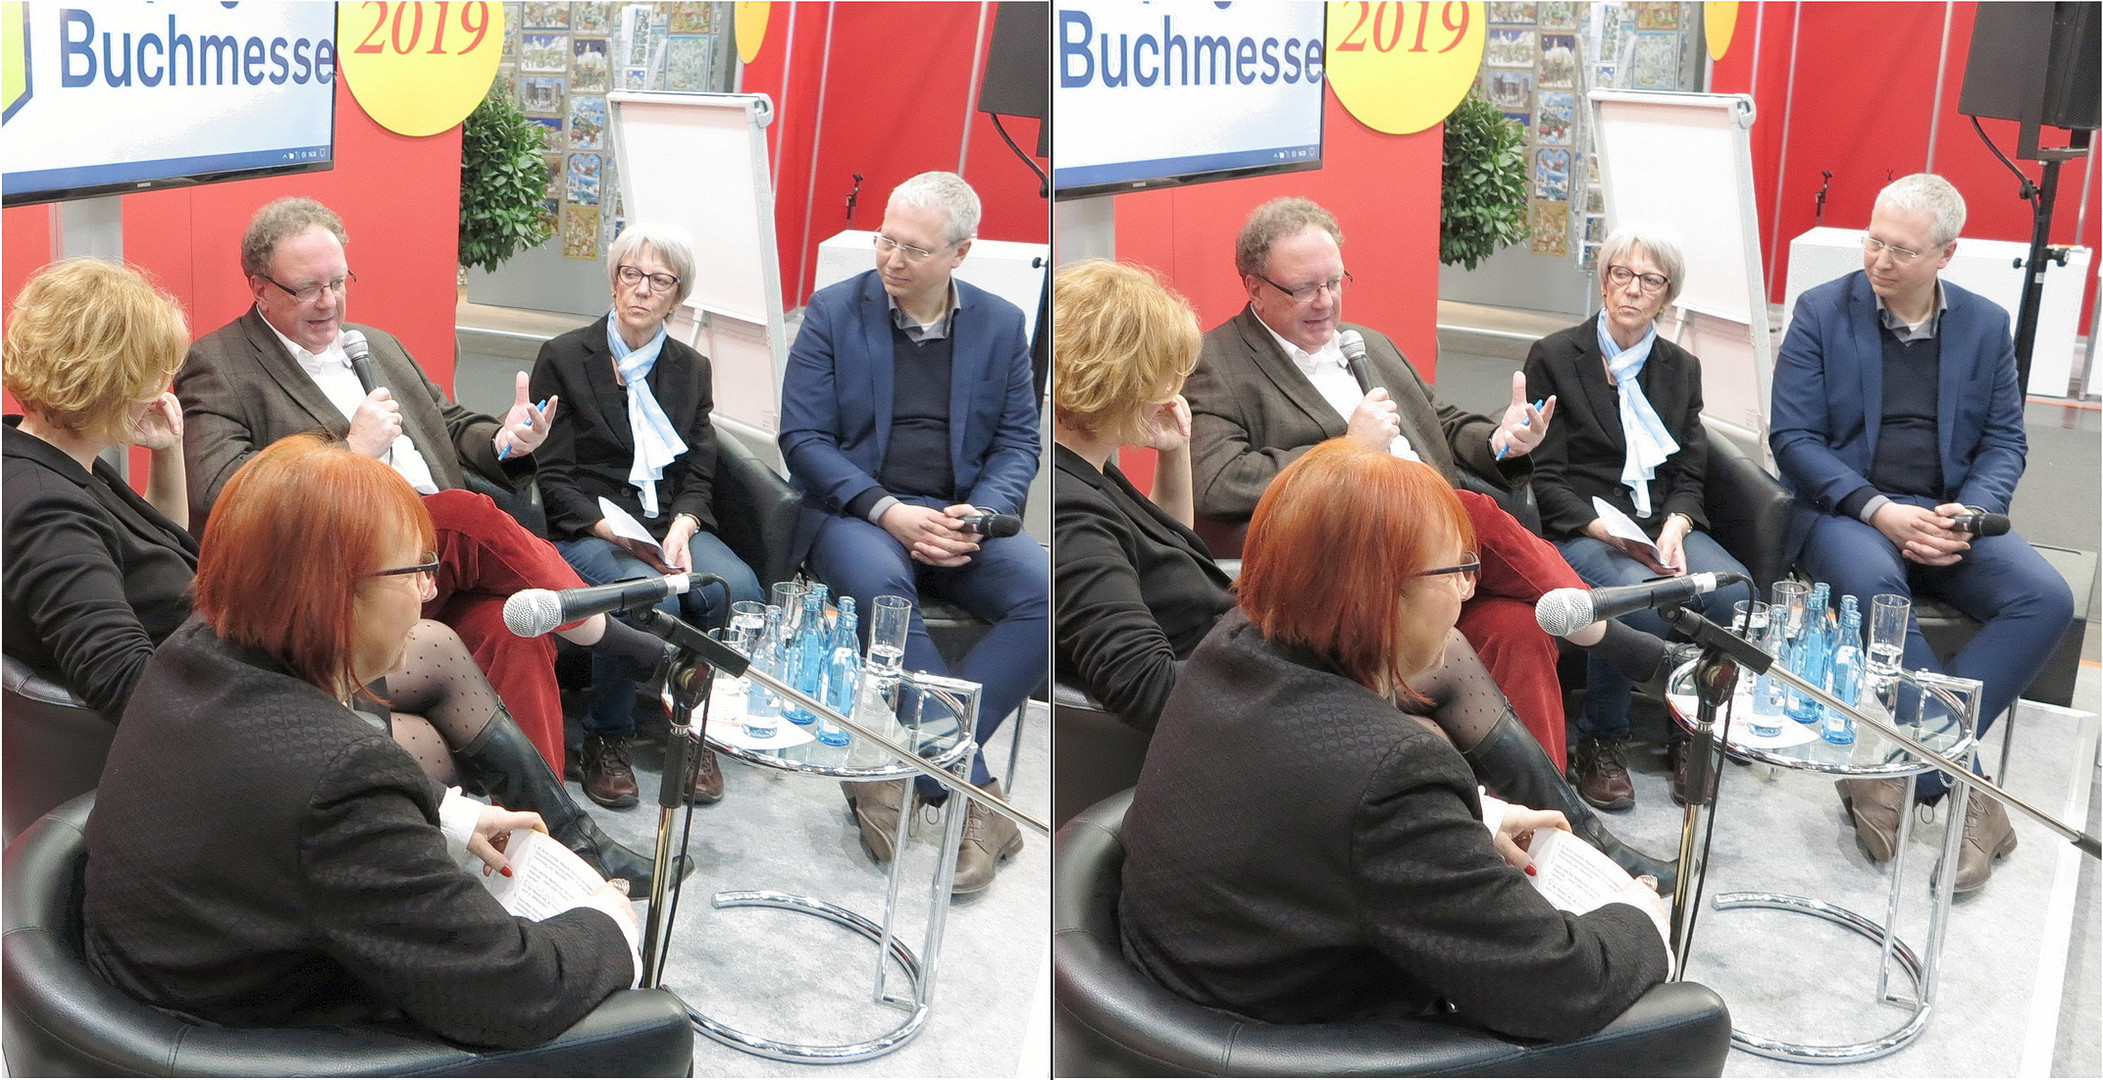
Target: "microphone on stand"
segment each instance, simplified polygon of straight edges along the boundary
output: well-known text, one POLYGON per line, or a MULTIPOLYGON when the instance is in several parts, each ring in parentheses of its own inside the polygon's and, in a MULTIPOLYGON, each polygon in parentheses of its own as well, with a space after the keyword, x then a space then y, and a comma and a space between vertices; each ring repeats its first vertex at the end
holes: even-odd
POLYGON ((344 332, 342 341, 345 352, 353 371, 366 394, 370 395, 377 386, 370 361, 370 352, 367 340, 360 330, 351 329, 344 332))
POLYGON ((562 625, 601 613, 653 606, 669 596, 686 593, 693 586, 694 574, 679 573, 661 577, 640 579, 603 585, 560 590, 528 589, 512 594, 504 604, 504 619, 507 627, 521 638, 542 636, 562 625))
POLYGON ((1594 622, 1648 609, 1676 607, 1695 597, 1734 583, 1749 580, 1743 575, 1732 573, 1710 573, 1706 572, 1633 585, 1587 589, 1565 588, 1550 590, 1536 604, 1537 625, 1551 636, 1561 637, 1573 633, 1594 622))
POLYGON ((1369 393, 1375 387, 1366 359, 1366 346, 1362 335, 1358 330, 1343 330, 1339 336, 1339 346, 1344 358, 1347 369, 1354 378, 1363 393, 1369 393))

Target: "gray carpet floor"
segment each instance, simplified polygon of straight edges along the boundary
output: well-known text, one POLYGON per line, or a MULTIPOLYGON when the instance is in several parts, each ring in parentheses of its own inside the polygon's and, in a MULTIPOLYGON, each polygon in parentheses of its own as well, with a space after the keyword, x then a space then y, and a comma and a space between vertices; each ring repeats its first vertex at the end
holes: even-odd
MULTIPOLYGON (((877 946, 866 938, 808 914, 748 907, 716 909, 709 898, 724 890, 769 890, 815 897, 877 919, 882 913, 887 870, 866 855, 836 782, 723 759, 726 798, 693 811, 689 849, 697 865, 678 902, 664 979, 692 1008, 739 1031, 787 1042, 834 1046, 878 1037, 905 1022, 902 1009, 872 1003, 877 946)), ((1037 1000, 1049 935, 1050 843, 1032 836, 986 891, 954 899, 936 964, 933 1006, 920 1034, 899 1050, 864 1062, 819 1066, 769 1060, 696 1035, 694 1076, 866 1075, 871 1076, 1010 1076, 1048 1073, 1040 1040, 1033 1067, 1018 1060, 1045 1005, 1037 1000)), ((1015 777, 1005 779, 1018 806, 1043 821, 1049 817, 1049 723, 1043 704, 1031 705, 1015 777)), ((940 829, 923 816, 905 856, 907 876, 897 907, 906 942, 919 953, 940 829)), ((655 841, 662 748, 637 747, 635 764, 645 795, 642 806, 614 812, 586 804, 610 834, 643 852, 655 841)), ((1014 725, 1011 721, 989 743, 986 757, 996 773, 1005 767, 1014 725)), ((891 965, 889 992, 908 994, 900 967, 891 965)))

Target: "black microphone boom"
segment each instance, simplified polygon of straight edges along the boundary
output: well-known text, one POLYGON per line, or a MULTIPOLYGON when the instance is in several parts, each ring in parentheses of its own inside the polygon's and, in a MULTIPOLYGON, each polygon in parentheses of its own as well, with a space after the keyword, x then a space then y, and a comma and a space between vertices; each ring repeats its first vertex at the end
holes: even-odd
POLYGON ((653 606, 667 597, 688 592, 695 575, 680 573, 656 578, 637 579, 604 585, 560 590, 528 589, 515 593, 507 599, 504 608, 505 623, 514 634, 521 637, 540 637, 562 625, 602 613, 653 606))
POLYGON ((1564 588, 1552 590, 1543 595, 1536 605, 1536 620, 1542 630, 1553 636, 1562 637, 1578 631, 1594 622, 1648 609, 1676 607, 1695 597, 1747 578, 1737 573, 1699 573, 1634 585, 1586 589, 1564 588))
POLYGON ((361 331, 353 329, 343 332, 343 345, 347 357, 354 372, 366 394, 370 395, 377 386, 370 361, 370 352, 368 343, 361 331))

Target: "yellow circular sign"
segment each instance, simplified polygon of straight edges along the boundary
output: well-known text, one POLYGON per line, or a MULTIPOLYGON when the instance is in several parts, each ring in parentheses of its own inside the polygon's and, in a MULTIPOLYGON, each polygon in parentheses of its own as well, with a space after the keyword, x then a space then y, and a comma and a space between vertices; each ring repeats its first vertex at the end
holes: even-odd
POLYGON ((734 7, 734 38, 740 61, 749 64, 755 60, 763 44, 768 21, 770 4, 762 0, 739 0, 734 7))
POLYGON ((1480 68, 1486 39, 1484 3, 1459 0, 1372 3, 1366 0, 1332 0, 1327 6, 1326 76, 1341 103, 1362 123, 1387 134, 1410 134, 1438 124, 1464 99, 1480 68))
POLYGON ((504 4, 487 0, 422 2, 365 0, 339 5, 336 47, 337 66, 363 110, 386 129, 409 136, 425 136, 445 131, 463 121, 490 90, 501 56, 505 31, 504 4))
POLYGON ((1739 5, 1735 0, 1709 0, 1703 4, 1703 24, 1709 56, 1713 62, 1722 60, 1733 38, 1739 5))

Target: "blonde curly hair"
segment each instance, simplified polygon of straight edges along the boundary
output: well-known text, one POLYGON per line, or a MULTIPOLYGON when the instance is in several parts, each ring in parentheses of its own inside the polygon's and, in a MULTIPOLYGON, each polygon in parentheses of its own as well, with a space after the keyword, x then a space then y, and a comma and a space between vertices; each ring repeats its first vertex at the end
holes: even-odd
POLYGON ((1108 438, 1127 443, 1143 440, 1149 408, 1179 392, 1198 362, 1201 340, 1196 315, 1183 297, 1164 286, 1152 270, 1098 259, 1078 262, 1058 272, 1053 288, 1055 417, 1059 422, 1093 438, 1108 438))
POLYGON ((185 356, 191 340, 185 316, 177 302, 137 269, 86 257, 55 262, 37 271, 17 295, 11 311, 0 356, 0 380, 23 407, 63 430, 117 442, 128 440, 131 407, 164 392, 185 356))

